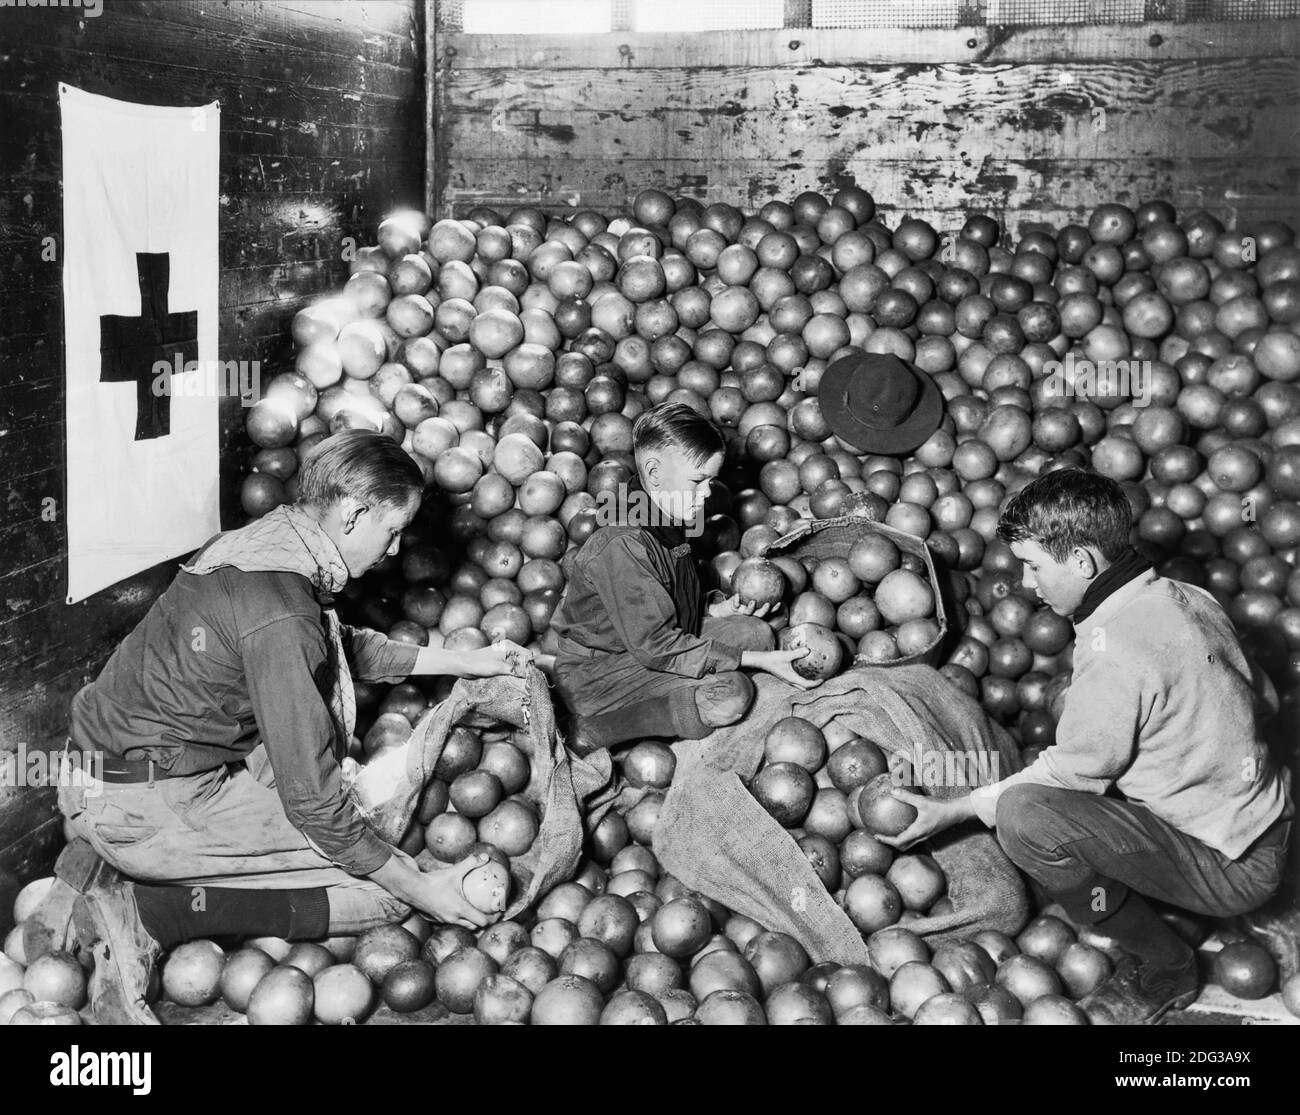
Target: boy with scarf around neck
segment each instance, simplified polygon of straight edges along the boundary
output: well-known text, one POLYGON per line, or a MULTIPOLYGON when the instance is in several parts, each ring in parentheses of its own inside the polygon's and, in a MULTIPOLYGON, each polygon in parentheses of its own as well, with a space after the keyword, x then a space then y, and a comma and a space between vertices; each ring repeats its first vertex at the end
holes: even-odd
POLYGON ((739 722, 752 706, 756 690, 742 669, 761 669, 805 690, 820 684, 797 675, 790 665, 809 651, 777 651, 771 627, 761 618, 768 610, 734 596, 705 603, 687 534, 698 533, 703 506, 724 462, 724 442, 716 426, 684 404, 667 402, 641 414, 631 431, 638 480, 621 493, 614 513, 587 539, 569 567, 567 587, 551 622, 557 636, 555 683, 572 716, 567 742, 579 755, 645 738, 675 740, 704 738, 718 728, 739 722))
POLYGON ((466 653, 411 645, 339 623, 332 601, 347 583, 395 552, 421 501, 424 478, 415 463, 388 436, 347 430, 321 442, 308 453, 300 474, 298 502, 209 541, 180 573, 72 705, 69 746, 102 755, 102 779, 60 779, 59 805, 75 836, 56 865, 57 882, 31 922, 35 951, 79 945, 95 958, 90 1004, 100 1024, 157 1024, 145 998, 161 950, 190 939, 231 936, 318 940, 404 920, 413 909, 438 922, 481 928, 500 916, 475 909, 463 896, 461 881, 486 855, 427 873, 369 829, 347 795, 341 765, 356 723, 352 677, 397 683, 412 674, 488 677, 522 672, 531 652, 509 642, 466 653))
POLYGON ((1129 544, 1131 511, 1121 487, 1100 475, 1064 468, 1033 481, 1008 502, 997 531, 1024 565, 1024 582, 1057 614, 1074 618, 1073 676, 1053 744, 1024 770, 962 797, 942 802, 895 788, 894 796, 915 806, 919 814, 909 829, 886 841, 901 849, 974 817, 995 828, 1002 848, 1074 921, 1123 950, 1114 974, 1079 1004, 1095 1024, 1149 1023, 1193 1001, 1199 989, 1194 953, 1147 902, 1148 897, 1202 915, 1225 917, 1249 913, 1267 902, 1282 881, 1293 808, 1285 771, 1274 764, 1256 730, 1252 673, 1226 613, 1210 594, 1201 588, 1159 576, 1129 544))

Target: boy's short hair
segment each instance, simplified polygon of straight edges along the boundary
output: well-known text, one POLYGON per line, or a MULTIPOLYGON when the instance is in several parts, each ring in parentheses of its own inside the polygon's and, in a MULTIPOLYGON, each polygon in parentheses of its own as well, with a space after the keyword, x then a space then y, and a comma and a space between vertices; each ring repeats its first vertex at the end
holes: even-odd
POLYGON ((658 451, 671 447, 680 449, 695 463, 701 463, 716 455, 725 451, 725 443, 721 433, 715 424, 684 403, 663 403, 644 412, 634 421, 632 432, 633 449, 635 454, 658 451))
POLYGON ((1108 562, 1118 557, 1129 544, 1132 518, 1131 504, 1119 484, 1099 474, 1078 469, 1060 469, 1037 478, 1011 498, 1001 516, 997 528, 998 537, 1008 543, 1028 540, 1037 543, 1056 561, 1062 562, 1075 546, 1095 547, 1108 562))
POLYGON ((423 492, 424 478, 420 469, 408 454, 387 435, 365 430, 353 429, 340 432, 321 441, 308 452, 299 475, 298 502, 322 509, 330 507, 346 495, 368 504, 404 507, 423 492))

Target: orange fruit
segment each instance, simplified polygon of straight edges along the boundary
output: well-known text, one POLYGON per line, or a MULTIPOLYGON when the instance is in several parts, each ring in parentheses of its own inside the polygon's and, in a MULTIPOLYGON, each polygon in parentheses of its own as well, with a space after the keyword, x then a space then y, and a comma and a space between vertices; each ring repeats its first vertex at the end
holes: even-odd
POLYGON ((486 978, 476 990, 473 1005, 474 1021, 481 1025, 523 1024, 528 1022, 534 1000, 533 994, 525 985, 508 975, 497 973, 486 978))
POLYGON ((531 1025, 564 1025, 591 1026, 599 1023, 604 1003, 603 996, 591 981, 581 976, 569 974, 558 976, 544 987, 534 998, 530 1014, 531 1025))
POLYGON ((1056 961, 1056 969, 1070 997, 1077 1000, 1091 993, 1111 974, 1113 967, 1111 960, 1104 952, 1090 945, 1075 941, 1067 946, 1056 961))
POLYGON ((1059 995, 1062 989, 1061 981, 1055 970, 1036 957, 1021 954, 1009 957, 999 965, 995 978, 996 984, 1005 988, 1025 1007, 1044 995, 1059 995))
POLYGON ((380 993, 384 1003, 396 1012, 405 1013, 422 1009, 434 1000, 436 991, 434 966, 421 958, 401 961, 390 969, 383 980, 380 993))
POLYGON ((898 569, 886 575, 875 590, 874 600, 886 622, 896 625, 912 620, 926 618, 934 614, 934 595, 928 583, 916 574, 904 569, 898 569))
POLYGON ((559 973, 579 975, 591 981, 602 994, 609 994, 618 985, 620 972, 619 958, 605 943, 588 938, 579 938, 567 947, 558 960, 559 973))
POLYGON ((897 857, 886 872, 886 878, 897 890, 905 908, 922 912, 928 910, 945 892, 947 881, 942 870, 932 857, 922 854, 905 854, 897 857))
POLYGON ((1049 915, 1043 915, 1031 921, 1015 940, 1021 952, 1055 966, 1065 951, 1077 939, 1074 930, 1062 919, 1049 915))
POLYGON ((793 763, 813 774, 826 763, 828 753, 826 740, 820 729, 810 722, 800 717, 790 716, 777 721, 765 736, 764 753, 768 764, 793 763))
POLYGON ((892 926, 874 932, 867 940, 868 951, 872 964, 885 978, 889 978, 904 964, 910 962, 928 962, 930 958, 930 949, 921 938, 911 931, 901 926, 892 926))
POLYGON ((1048 994, 1039 997, 1025 1007, 1022 1019, 1023 1025, 1089 1025, 1088 1016, 1079 1007, 1063 996, 1054 994, 1048 994))
MULTIPOLYGON (((77 959, 66 951, 53 951, 37 959, 28 967, 23 975, 22 986, 39 1002, 52 1002, 77 1011, 87 1002, 87 979, 85 971, 77 959)), ((219 977, 220 967, 219 960, 215 969, 219 977)))
POLYGON ((220 947, 210 940, 195 940, 176 946, 167 957, 162 967, 161 976, 163 993, 167 998, 184 1006, 195 1007, 215 1002, 221 992, 221 983, 226 957, 220 947))
POLYGON ((921 1007, 932 998, 950 991, 948 983, 940 973, 928 964, 920 961, 909 961, 898 968, 890 979, 890 997, 893 1008, 896 1012, 914 1020, 921 1007))
POLYGON ((626 990, 613 995, 602 1011, 599 1020, 599 1025, 667 1025, 668 1018, 664 1007, 653 995, 643 991, 633 990, 626 990))
POLYGON ((368 1014, 374 1001, 374 988, 368 978, 354 965, 345 963, 332 966, 318 973, 313 980, 315 1017, 323 1024, 333 1025, 361 1023, 368 1014))
POLYGON ((8 1025, 16 1012, 21 1008, 31 1005, 36 1001, 30 993, 20 987, 0 995, 0 1026, 8 1025))
POLYGON ((221 997, 230 1009, 243 1012, 248 1010, 248 1001, 257 985, 277 963, 259 949, 251 949, 247 946, 230 955, 221 971, 221 997))
POLYGON ((411 933, 396 924, 376 927, 366 931, 359 937, 352 961, 354 965, 362 970, 376 985, 381 984, 390 970, 403 961, 415 959, 421 951, 421 944, 411 933))
POLYGON ((666 902, 651 918, 651 936, 657 950, 666 957, 681 958, 693 955, 707 942, 712 934, 712 920, 706 908, 694 898, 684 897, 666 902))
POLYGON ((535 995, 558 974, 558 966, 554 957, 534 946, 528 946, 512 953, 501 966, 500 974, 510 977, 524 986, 531 994, 535 995))
POLYGON ((825 997, 814 989, 800 982, 787 982, 772 989, 765 1000, 764 1007, 769 1025, 835 1025, 833 1012, 825 997))
POLYGON ((72 1008, 58 1003, 42 1001, 35 1001, 17 1009, 11 1017, 9 1025, 16 1026, 39 1025, 82 1025, 81 1016, 72 1008))
POLYGON ((247 1012, 248 1024, 253 1025, 303 1025, 312 1017, 315 997, 313 980, 298 968, 279 964, 263 977, 250 996, 247 1012))
POLYGON ((946 992, 935 995, 927 1000, 917 1009, 913 1018, 914 1025, 984 1025, 983 1018, 976 1008, 961 995, 953 992, 946 992))
POLYGON ((757 999, 746 991, 729 988, 723 988, 712 992, 700 1000, 694 1015, 703 1025, 767 1025, 766 1014, 757 999))
POLYGON ((283 962, 284 964, 300 968, 310 977, 314 978, 320 972, 336 963, 336 959, 331 951, 323 945, 312 942, 301 942, 293 945, 283 962))
POLYGON ((895 887, 885 879, 874 875, 861 875, 850 883, 845 893, 844 906, 849 917, 861 932, 869 934, 894 924, 898 921, 903 909, 902 901, 895 887))
POLYGON ((453 1012, 466 1014, 472 1011, 476 992, 481 984, 490 976, 498 972, 498 963, 477 947, 467 947, 452 953, 436 969, 435 983, 437 998, 453 1012))
POLYGON ((1214 955, 1211 966, 1211 980, 1218 984, 1231 994, 1241 999, 1254 1000, 1267 996, 1277 981, 1277 967, 1269 953, 1253 941, 1244 941, 1227 945, 1214 955))

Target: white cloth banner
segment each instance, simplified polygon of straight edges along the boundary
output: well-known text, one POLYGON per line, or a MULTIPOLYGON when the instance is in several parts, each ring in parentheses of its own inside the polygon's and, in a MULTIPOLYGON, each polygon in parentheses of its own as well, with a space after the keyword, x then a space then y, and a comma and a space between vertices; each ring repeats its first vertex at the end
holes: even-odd
POLYGON ((218 280, 219 105, 156 108, 94 95, 60 84, 62 122, 67 454, 68 603, 73 603, 159 563, 194 550, 219 530, 219 445, 218 280))

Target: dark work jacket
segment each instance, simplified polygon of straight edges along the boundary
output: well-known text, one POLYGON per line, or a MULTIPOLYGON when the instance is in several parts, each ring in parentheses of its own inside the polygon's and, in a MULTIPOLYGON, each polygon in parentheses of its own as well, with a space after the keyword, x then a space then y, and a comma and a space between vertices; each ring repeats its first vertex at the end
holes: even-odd
MULTIPOLYGON (((287 817, 330 859, 355 875, 367 874, 386 863, 392 850, 367 826, 345 795, 327 697, 330 687, 325 618, 308 578, 289 572, 247 572, 226 568, 201 576, 182 571, 113 654, 96 680, 76 694, 71 706, 70 735, 78 746, 136 760, 152 759, 172 777, 199 773, 241 760, 263 743, 287 817)), ((342 626, 343 644, 355 679, 400 682, 414 669, 418 647, 391 641, 378 632, 342 626)))
POLYGON ((701 636, 704 605, 698 572, 687 540, 676 526, 601 526, 589 537, 572 561, 565 593, 551 622, 559 638, 556 671, 592 660, 592 650, 598 655, 630 655, 646 669, 693 678, 739 668, 740 650, 701 636))

